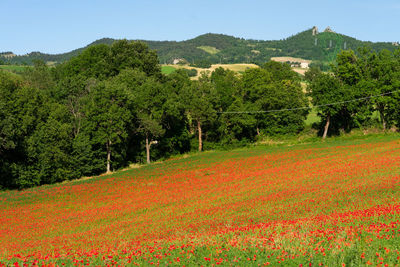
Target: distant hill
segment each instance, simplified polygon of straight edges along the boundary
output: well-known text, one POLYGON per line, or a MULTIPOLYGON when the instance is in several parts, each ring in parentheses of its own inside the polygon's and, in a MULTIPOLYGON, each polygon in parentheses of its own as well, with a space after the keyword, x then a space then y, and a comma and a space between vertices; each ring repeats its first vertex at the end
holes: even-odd
MULTIPOLYGON (((175 41, 151 41, 141 40, 148 44, 151 49, 156 49, 159 55, 160 63, 171 64, 176 59, 183 59, 191 63, 203 62, 231 64, 234 63, 262 63, 267 61, 272 57, 280 57, 284 56, 301 58, 328 63, 333 61, 337 53, 344 49, 356 49, 363 46, 368 46, 375 50, 387 49, 392 51, 398 48, 398 43, 382 42, 377 43, 362 41, 356 39, 345 35, 333 32, 329 27, 323 32, 319 33, 315 27, 281 40, 269 41, 245 39, 221 34, 216 34, 208 33, 189 40, 177 42, 175 41)), ((6 63, 15 64, 30 64, 37 59, 53 63, 61 63, 77 55, 89 46, 97 44, 111 44, 116 40, 108 38, 103 38, 92 43, 85 47, 77 49, 67 53, 51 55, 39 52, 33 52, 26 55, 15 55, 11 52, 6 52, 0 53, 0 60, 6 63)))

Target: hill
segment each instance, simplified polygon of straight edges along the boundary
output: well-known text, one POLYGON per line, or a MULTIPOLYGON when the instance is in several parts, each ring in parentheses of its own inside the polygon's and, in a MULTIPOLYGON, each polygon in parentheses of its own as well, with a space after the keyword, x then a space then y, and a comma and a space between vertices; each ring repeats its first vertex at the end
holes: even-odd
MULTIPOLYGON (((172 64, 175 59, 184 59, 190 63, 205 61, 211 64, 256 63, 263 63, 267 61, 272 57, 294 57, 323 62, 331 62, 341 49, 356 49, 363 46, 368 46, 376 50, 388 49, 392 51, 398 47, 398 43, 382 42, 377 43, 361 41, 351 37, 328 30, 320 33, 317 32, 315 27, 299 33, 282 40, 269 41, 245 39, 221 34, 216 34, 208 33, 189 40, 177 42, 175 41, 152 41, 140 40, 147 43, 151 49, 157 50, 161 64, 172 64)), ((84 49, 92 45, 99 44, 110 44, 116 40, 108 38, 103 38, 92 43, 85 47, 77 49, 67 53, 52 55, 39 52, 33 52, 26 55, 15 55, 11 52, 0 53, 0 60, 10 64, 32 64, 33 60, 39 59, 48 62, 54 62, 58 63, 63 62, 78 54, 84 49)))
POLYGON ((399 257, 400 225, 400 179, 398 171, 400 167, 400 145, 397 134, 348 140, 342 139, 327 142, 292 146, 261 146, 226 152, 209 152, 171 160, 161 163, 90 179, 20 191, 0 192, 0 266, 85 266, 124 266, 175 265, 195 266, 221 264, 225 266, 318 266, 365 266, 373 262, 380 266, 397 266, 399 257))

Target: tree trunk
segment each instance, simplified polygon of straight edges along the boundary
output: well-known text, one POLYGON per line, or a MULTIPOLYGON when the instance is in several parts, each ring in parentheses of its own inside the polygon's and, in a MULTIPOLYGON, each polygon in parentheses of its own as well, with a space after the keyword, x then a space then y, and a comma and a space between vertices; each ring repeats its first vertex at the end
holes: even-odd
POLYGON ((107 146, 106 144, 107 148, 107 173, 110 173, 111 172, 110 168, 111 154, 111 142, 109 139, 107 142, 107 146))
POLYGON ((385 130, 386 132, 386 122, 384 116, 383 111, 379 110, 381 120, 384 132, 385 130))
POLYGON ((321 138, 325 139, 327 135, 329 126, 330 124, 330 114, 328 114, 327 117, 327 119, 324 129, 323 137, 321 138))
POLYGON ((148 134, 146 134, 146 152, 147 164, 150 164, 150 146, 149 141, 148 134))
POLYGON ((257 133, 257 137, 258 136, 260 135, 260 131, 258 125, 256 129, 257 133))
POLYGON ((202 150, 202 132, 201 125, 200 121, 197 122, 198 132, 198 136, 199 144, 198 149, 200 153, 202 150))

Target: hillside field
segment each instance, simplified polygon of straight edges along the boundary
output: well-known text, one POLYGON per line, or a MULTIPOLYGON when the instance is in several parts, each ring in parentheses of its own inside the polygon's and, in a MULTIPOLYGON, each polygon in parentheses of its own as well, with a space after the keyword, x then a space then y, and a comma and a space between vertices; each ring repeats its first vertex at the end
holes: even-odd
POLYGON ((192 67, 188 65, 161 65, 162 72, 165 74, 169 74, 173 72, 174 70, 172 69, 178 69, 182 68, 190 70, 191 69, 196 69, 197 71, 197 76, 191 78, 193 79, 197 79, 201 76, 201 72, 207 71, 212 72, 216 69, 220 67, 237 72, 243 72, 247 69, 252 68, 258 68, 258 66, 254 64, 214 64, 209 68, 200 68, 192 67))
POLYGON ((22 72, 28 68, 29 68, 29 66, 13 65, 0 65, 0 69, 7 70, 13 72, 22 72))
POLYGON ((160 163, 84 180, 35 188, 23 191, 8 191, 0 193, 0 265, 73 265, 177 265, 194 266, 220 264, 227 266, 259 266, 263 265, 310 266, 360 266, 364 265, 397 266, 400 258, 400 139, 398 134, 368 136, 357 139, 333 139, 323 142, 290 146, 259 146, 226 152, 207 152, 173 159, 160 163))

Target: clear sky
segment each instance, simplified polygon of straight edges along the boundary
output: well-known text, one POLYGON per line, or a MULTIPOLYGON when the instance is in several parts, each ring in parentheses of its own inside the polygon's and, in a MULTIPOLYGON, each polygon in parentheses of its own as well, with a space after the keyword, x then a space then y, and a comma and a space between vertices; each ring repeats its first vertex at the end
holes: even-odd
POLYGON ((0 0, 0 51, 12 51, 18 54, 39 51, 47 53, 63 53, 86 45, 102 37, 154 40, 186 40, 205 33, 221 33, 249 39, 273 40, 285 38, 316 25, 322 30, 329 25, 334 31, 362 40, 377 41, 400 41, 400 0, 301 0, 194 0, 76 0, 0 0))

